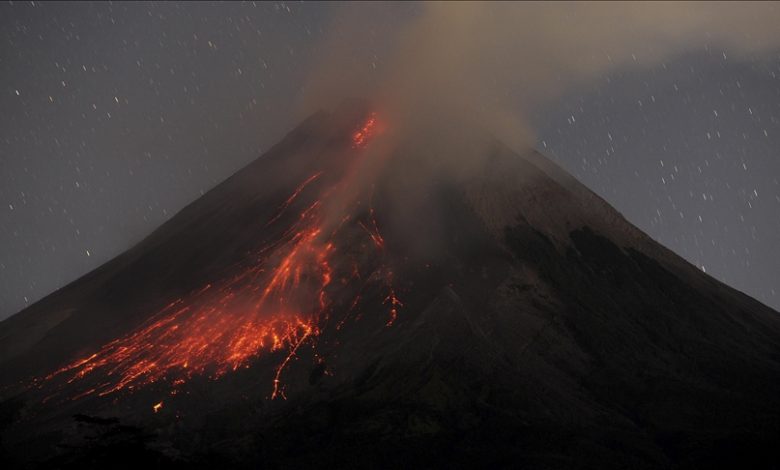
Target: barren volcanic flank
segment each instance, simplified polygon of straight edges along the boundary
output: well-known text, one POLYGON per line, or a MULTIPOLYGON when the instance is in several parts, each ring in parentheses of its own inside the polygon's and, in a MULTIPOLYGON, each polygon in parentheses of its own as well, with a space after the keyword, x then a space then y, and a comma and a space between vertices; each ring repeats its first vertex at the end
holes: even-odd
POLYGON ((532 149, 517 153, 477 127, 442 125, 403 133, 386 117, 361 103, 350 103, 312 115, 265 154, 177 214, 135 247, 0 324, 2 458, 13 466, 80 467, 130 465, 272 467, 320 465, 395 467, 403 465, 626 468, 741 466, 770 467, 780 434, 780 321, 777 312, 716 281, 650 239, 584 186, 532 149))

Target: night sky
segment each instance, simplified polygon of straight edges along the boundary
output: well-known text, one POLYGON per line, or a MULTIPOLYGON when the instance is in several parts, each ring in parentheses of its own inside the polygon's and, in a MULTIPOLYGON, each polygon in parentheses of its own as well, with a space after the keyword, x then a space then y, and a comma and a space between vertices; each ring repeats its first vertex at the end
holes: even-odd
MULTIPOLYGON (((132 246, 184 206, 268 149, 301 119, 299 111, 328 30, 339 26, 332 21, 333 6, 321 3, 161 4, 77 4, 14 2, 0 5, 0 220, 0 318, 4 318, 93 269, 132 246)), ((595 83, 577 87, 533 114, 539 149, 616 207, 635 225, 709 274, 778 309, 780 301, 780 53, 736 59, 723 49, 707 47, 691 50, 646 68, 641 63, 610 72, 595 83)), ((381 23, 387 29, 416 6, 397 5, 398 15, 381 23)), ((377 46, 365 69, 381 68, 383 47, 377 46)))

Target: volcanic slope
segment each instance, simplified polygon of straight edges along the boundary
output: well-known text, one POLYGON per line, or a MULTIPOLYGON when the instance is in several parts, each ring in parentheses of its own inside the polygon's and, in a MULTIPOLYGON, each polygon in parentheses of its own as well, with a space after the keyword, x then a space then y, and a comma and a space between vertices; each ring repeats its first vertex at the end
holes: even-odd
POLYGON ((780 433, 780 322, 777 312, 707 276, 639 231, 605 202, 535 151, 514 152, 480 129, 440 125, 404 132, 358 104, 312 115, 271 150, 177 214, 137 246, 0 324, 0 362, 3 459, 13 465, 73 467, 123 464, 265 466, 525 466, 533 468, 664 468, 739 467, 771 468, 780 433))

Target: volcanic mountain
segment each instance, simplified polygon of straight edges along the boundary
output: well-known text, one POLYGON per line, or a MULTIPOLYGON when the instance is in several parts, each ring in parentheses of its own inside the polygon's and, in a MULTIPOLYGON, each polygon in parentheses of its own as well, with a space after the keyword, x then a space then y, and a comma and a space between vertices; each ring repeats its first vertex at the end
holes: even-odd
POLYGON ((780 319, 778 313, 704 274, 642 233, 596 195, 534 150, 516 153, 476 126, 438 124, 400 132, 392 120, 352 102, 333 111, 314 114, 261 157, 179 212, 135 247, 0 324, 0 420, 4 466, 43 467, 126 466, 341 467, 466 466, 553 468, 630 468, 773 467, 780 434, 780 319))

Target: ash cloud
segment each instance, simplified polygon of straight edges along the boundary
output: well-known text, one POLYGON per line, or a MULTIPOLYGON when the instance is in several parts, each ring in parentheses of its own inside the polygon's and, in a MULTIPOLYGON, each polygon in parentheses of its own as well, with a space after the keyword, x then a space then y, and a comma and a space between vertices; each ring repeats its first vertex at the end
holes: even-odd
POLYGON ((734 58, 775 53, 780 45, 780 4, 765 2, 704 3, 700 2, 505 3, 431 3, 404 5, 380 3, 342 5, 332 19, 330 37, 323 48, 302 102, 304 108, 328 106, 345 96, 369 96, 398 132, 455 117, 474 119, 516 149, 533 145, 534 133, 528 118, 531 112, 571 88, 584 85, 617 67, 652 66, 678 54, 710 46, 723 47, 734 58))

